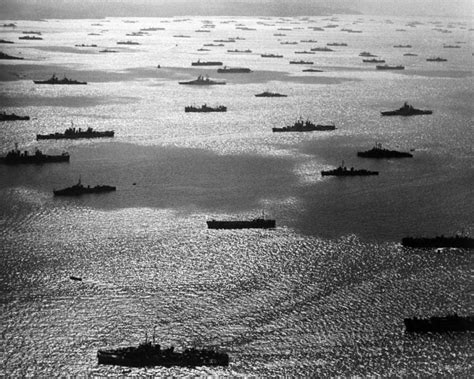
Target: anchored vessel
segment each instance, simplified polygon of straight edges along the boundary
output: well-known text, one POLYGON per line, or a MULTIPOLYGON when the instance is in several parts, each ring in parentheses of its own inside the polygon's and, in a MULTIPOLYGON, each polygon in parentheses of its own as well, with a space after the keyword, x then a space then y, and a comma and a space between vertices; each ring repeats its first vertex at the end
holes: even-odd
POLYGON ((273 54, 261 54, 261 57, 266 58, 283 58, 283 55, 273 54))
POLYGON ((252 72, 252 70, 248 68, 240 68, 236 67, 234 68, 225 66, 222 68, 220 68, 216 71, 219 73, 248 73, 252 72))
POLYGON ((74 126, 70 128, 66 129, 64 133, 55 133, 43 135, 39 134, 36 135, 37 140, 48 139, 71 139, 90 138, 114 137, 114 131, 102 131, 104 132, 94 130, 90 127, 83 131, 81 128, 76 129, 74 126))
POLYGON ((447 61, 447 59, 439 57, 434 57, 436 58, 427 58, 426 61, 431 62, 443 62, 447 61))
POLYGON ((257 228, 266 229, 271 228, 275 228, 276 221, 272 219, 267 219, 263 218, 256 218, 252 220, 228 221, 221 221, 213 220, 207 221, 207 225, 209 229, 238 229, 257 228))
POLYGON ((363 59, 363 62, 366 63, 385 63, 385 60, 381 59, 377 59, 373 58, 374 59, 363 59))
POLYGON ((398 158, 412 157, 414 156, 410 153, 406 152, 398 152, 400 151, 386 149, 382 147, 382 144, 378 143, 373 147, 373 148, 367 151, 357 153, 357 156, 367 158, 398 158))
POLYGON ((385 111, 381 112, 382 117, 383 116, 403 116, 424 115, 430 114, 434 113, 430 110, 423 110, 417 109, 405 102, 403 106, 400 108, 396 110, 392 111, 385 111))
POLYGON ((43 154, 38 148, 33 155, 26 151, 22 152, 16 148, 7 153, 6 157, 0 157, 0 163, 9 164, 37 164, 48 163, 65 162, 69 162, 70 157, 68 153, 63 153, 60 155, 49 155, 43 154))
POLYGON ((287 97, 287 95, 273 92, 266 91, 262 93, 260 93, 255 95, 255 97, 287 97))
POLYGON ((405 68, 405 67, 401 65, 393 66, 385 64, 386 65, 376 65, 376 69, 379 70, 404 70, 405 68))
POLYGON ((5 112, 0 112, 0 121, 7 121, 24 120, 28 120, 31 118, 28 116, 19 116, 14 113, 10 114, 8 114, 5 112))
POLYGON ((64 85, 85 85, 88 83, 86 82, 82 82, 70 79, 69 80, 66 76, 62 79, 58 79, 54 73, 51 78, 43 81, 38 80, 34 80, 35 85, 36 84, 43 84, 64 85))
POLYGON ((129 41, 119 41, 115 44, 120 45, 140 45, 140 43, 128 40, 129 41))
POLYGON ((184 85, 224 85, 227 83, 224 81, 217 81, 209 79, 209 77, 205 77, 201 75, 199 75, 197 79, 189 81, 185 81, 179 82, 179 84, 184 85))
POLYGON ((377 171, 370 171, 363 169, 355 169, 352 167, 348 170, 346 166, 345 167, 344 162, 338 168, 331 170, 325 171, 321 171, 321 175, 324 176, 366 176, 377 175, 380 173, 377 171))
POLYGON ((105 185, 98 185, 94 187, 86 186, 88 187, 82 186, 80 178, 78 183, 70 187, 65 188, 60 190, 54 190, 53 192, 55 196, 79 196, 83 194, 100 193, 115 191, 117 187, 105 185))
POLYGON ((272 128, 272 132, 296 132, 319 131, 329 131, 337 129, 334 124, 325 125, 317 124, 317 125, 308 120, 304 121, 302 119, 298 119, 293 125, 280 128, 272 128))
POLYGON ((474 331, 474 316, 458 316, 455 312, 455 314, 439 317, 434 316, 427 319, 409 318, 405 318, 404 321, 406 332, 414 333, 422 333, 431 332, 436 333, 470 331, 474 331))
POLYGON ((227 111, 227 107, 221 105, 216 107, 211 107, 206 105, 208 104, 205 104, 200 107, 190 106, 186 106, 185 108, 185 112, 225 112, 227 111))
POLYGON ((162 349, 160 345, 149 342, 145 342, 138 345, 129 347, 105 350, 98 350, 97 356, 99 364, 110 365, 115 365, 133 367, 142 367, 161 366, 168 367, 175 366, 186 367, 209 366, 229 366, 229 357, 227 353, 219 352, 209 349, 202 349, 190 348, 180 352, 176 352, 173 347, 162 349))
POLYGON ((402 245, 406 247, 421 248, 437 248, 448 247, 459 248, 474 249, 474 239, 466 236, 459 236, 449 237, 441 236, 437 236, 433 238, 422 238, 406 237, 402 239, 402 245))
POLYGON ((300 61, 290 61, 289 64, 307 64, 311 65, 315 63, 311 61, 298 60, 300 61))
POLYGON ((314 52, 330 52, 334 51, 334 50, 327 47, 318 47, 314 48, 309 49, 314 52))
POLYGON ((218 61, 201 61, 199 60, 195 62, 192 62, 191 66, 219 66, 223 65, 223 63, 218 61))
POLYGON ((0 52, 0 59, 3 60, 24 60, 24 58, 22 57, 18 57, 12 56, 2 52, 0 52))

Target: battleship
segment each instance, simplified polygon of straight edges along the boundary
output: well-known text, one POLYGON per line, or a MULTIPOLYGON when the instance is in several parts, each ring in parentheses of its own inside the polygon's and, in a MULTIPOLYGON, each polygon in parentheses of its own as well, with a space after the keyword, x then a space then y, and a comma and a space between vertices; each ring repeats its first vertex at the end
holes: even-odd
POLYGON ((28 116, 21 116, 17 115, 14 113, 8 114, 5 112, 0 112, 0 121, 11 121, 24 120, 28 120, 31 118, 28 116))
POLYGON ((431 238, 423 237, 418 238, 410 237, 406 237, 402 239, 402 245, 406 247, 419 248, 459 248, 474 249, 474 239, 467 236, 462 236, 446 237, 442 235, 431 238))
POLYGON ((325 125, 315 124, 308 120, 306 122, 299 118, 293 125, 280 128, 272 128, 272 132, 298 132, 321 131, 331 131, 336 129, 334 124, 325 125))
POLYGON ((51 78, 43 81, 39 80, 34 80, 35 85, 36 84, 42 84, 63 85, 85 85, 88 83, 86 82, 82 82, 70 79, 69 80, 66 76, 62 79, 58 79, 54 73, 51 78))
POLYGON ((447 61, 447 59, 439 57, 436 57, 432 58, 427 58, 426 61, 431 62, 443 62, 447 61))
POLYGON ((264 229, 275 228, 276 224, 276 221, 272 219, 266 219, 263 217, 257 218, 250 220, 231 220, 223 221, 211 220, 206 222, 209 229, 248 229, 253 228, 264 229))
POLYGON ((79 196, 84 194, 101 193, 116 191, 116 187, 112 186, 104 185, 98 185, 94 187, 86 186, 82 185, 80 178, 78 183, 70 187, 65 188, 60 190, 53 190, 54 196, 79 196))
POLYGON ((216 107, 211 107, 206 104, 205 104, 200 107, 191 106, 187 106, 185 107, 185 111, 186 113, 191 112, 205 112, 203 113, 212 112, 225 112, 227 111, 227 107, 221 105, 216 107))
POLYGON ((381 114, 383 116, 405 116, 422 115, 426 115, 431 114, 434 112, 430 110, 423 110, 417 109, 405 102, 403 106, 400 108, 396 110, 392 111, 382 111, 381 114))
POLYGON ((300 61, 290 61, 289 64, 306 64, 311 65, 315 63, 311 61, 298 60, 300 61))
POLYGON ((332 170, 322 171, 321 170, 321 175, 324 176, 366 176, 377 175, 380 173, 377 171, 371 171, 363 169, 354 169, 352 166, 349 170, 346 166, 345 167, 344 162, 337 168, 332 170))
POLYGON ((80 128, 71 127, 66 129, 64 133, 57 133, 59 132, 48 134, 37 134, 36 137, 37 140, 56 139, 76 139, 91 138, 95 138, 114 137, 114 131, 97 131, 90 127, 84 130, 80 128))
POLYGON ((203 61, 197 60, 199 61, 193 62, 190 64, 193 66, 219 66, 223 65, 223 63, 218 61, 203 61))
POLYGON ((16 164, 39 164, 48 163, 69 162, 70 157, 68 153, 63 153, 60 155, 48 155, 44 154, 38 149, 36 149, 35 153, 31 154, 27 151, 22 152, 16 148, 8 152, 6 156, 0 158, 0 163, 9 164, 9 165, 16 164))
POLYGON ((248 68, 230 67, 225 66, 222 68, 220 68, 216 71, 219 73, 251 73, 252 71, 252 70, 248 68))
POLYGON ((157 366, 170 367, 174 366, 183 367, 216 366, 229 366, 229 357, 227 353, 220 352, 210 349, 203 349, 189 348, 179 352, 175 351, 173 347, 162 349, 160 345, 150 342, 145 342, 135 346, 114 349, 100 350, 97 352, 98 364, 123 366, 132 367, 150 367, 157 366))
POLYGON ((376 65, 376 69, 379 70, 404 70, 405 68, 404 66, 400 65, 390 65, 384 64, 386 65, 376 65))
POLYGON ((224 85, 227 83, 224 81, 217 81, 209 79, 209 77, 205 77, 201 75, 199 75, 197 79, 189 81, 185 81, 177 82, 181 85, 224 85))
POLYGON ((385 63, 385 60, 381 59, 371 58, 373 59, 363 59, 363 62, 366 63, 385 63))
POLYGON ((357 156, 365 158, 400 158, 413 157, 412 153, 404 152, 399 151, 386 149, 381 146, 383 144, 377 143, 373 148, 367 151, 357 153, 357 156))
POLYGON ((425 333, 429 332, 434 333, 459 332, 470 331, 474 331, 474 316, 458 316, 455 312, 454 314, 441 317, 434 316, 427 319, 413 317, 415 318, 405 318, 404 321, 406 332, 411 333, 425 333))
POLYGON ((22 57, 17 57, 9 55, 3 52, 0 52, 0 60, 24 60, 24 58, 22 57))
POLYGON ((258 94, 255 94, 255 97, 287 97, 287 95, 273 92, 266 91, 258 94))

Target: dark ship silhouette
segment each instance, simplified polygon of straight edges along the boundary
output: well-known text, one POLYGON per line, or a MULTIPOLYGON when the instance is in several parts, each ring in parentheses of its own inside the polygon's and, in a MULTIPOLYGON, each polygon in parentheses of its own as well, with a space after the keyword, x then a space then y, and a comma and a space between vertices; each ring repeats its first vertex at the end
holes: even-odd
POLYGON ((219 66, 223 65, 223 63, 218 61, 203 61, 197 60, 199 61, 193 62, 190 64, 193 66, 219 66))
POLYGON ((311 61, 306 61, 302 60, 296 61, 293 60, 288 63, 290 64, 309 64, 311 65, 315 63, 311 61))
POLYGON ((434 57, 436 58, 427 58, 426 61, 431 62, 443 62, 447 61, 447 59, 439 57, 434 57))
POLYGON ((402 245, 406 247, 419 248, 441 248, 446 247, 459 248, 474 249, 474 239, 466 236, 462 236, 446 237, 442 235, 431 238, 423 237, 418 238, 410 237, 406 237, 402 239, 402 245))
POLYGON ((222 68, 220 68, 216 71, 219 73, 251 73, 252 71, 252 70, 248 68, 244 68, 234 67, 235 68, 225 66, 222 68))
POLYGON ((273 219, 266 219, 264 215, 262 217, 249 220, 227 220, 222 221, 212 220, 206 222, 209 229, 244 229, 255 228, 264 229, 275 228, 277 222, 273 219))
POLYGON ((36 84, 42 84, 63 85, 85 85, 88 83, 86 82, 82 82, 66 78, 65 76, 63 79, 59 79, 53 74, 51 78, 43 81, 39 80, 34 80, 35 85, 36 84))
POLYGON ((430 110, 423 110, 417 109, 405 102, 403 106, 400 108, 396 110, 392 111, 382 111, 381 114, 383 116, 403 116, 424 115, 430 114, 434 113, 430 110))
POLYGON ((386 65, 376 65, 376 69, 379 70, 404 70, 405 68, 404 66, 400 65, 395 66, 391 65, 384 64, 386 65))
POLYGON ((37 140, 54 139, 72 139, 91 138, 95 138, 114 137, 114 131, 102 131, 104 132, 94 130, 90 127, 83 131, 81 128, 76 129, 74 126, 70 128, 66 129, 64 133, 55 133, 43 135, 41 134, 37 134, 36 137, 37 140))
POLYGON ((261 57, 266 58, 283 58, 283 55, 273 54, 261 54, 261 57))
POLYGON ((60 155, 48 155, 44 154, 38 149, 36 149, 35 153, 30 155, 28 151, 21 152, 16 146, 14 149, 7 153, 6 157, 0 157, 0 163, 9 164, 37 164, 50 163, 65 162, 69 162, 70 156, 69 154, 65 152, 60 155))
POLYGON ((474 316, 459 316, 456 314, 439 317, 434 316, 427 319, 411 318, 405 318, 404 321, 406 332, 413 333, 424 333, 428 332, 437 333, 453 332, 472 331, 474 330, 474 316))
POLYGON ((19 37, 20 40, 43 40, 43 38, 41 37, 27 35, 25 36, 19 37))
POLYGON ((334 124, 326 125, 315 124, 308 120, 304 121, 302 119, 298 119, 293 125, 280 128, 272 128, 272 132, 296 132, 319 131, 329 131, 337 129, 334 124))
POLYGON ((265 92, 258 94, 255 95, 255 97, 287 97, 287 95, 273 92, 265 91, 265 92))
POLYGON ((189 81, 183 81, 178 83, 181 85, 224 85, 227 83, 224 81, 217 81, 209 79, 209 77, 205 77, 201 75, 199 75, 197 79, 189 81))
POLYGON ((334 50, 327 47, 317 47, 315 48, 311 48, 310 51, 315 52, 333 52, 334 50))
POLYGON ((159 366, 170 367, 174 366, 185 367, 212 366, 229 366, 229 357, 227 353, 219 352, 209 349, 204 349, 188 348, 181 352, 176 352, 173 347, 162 349, 160 345, 150 342, 145 342, 136 346, 106 350, 104 349, 97 351, 98 364, 123 366, 132 367, 146 367, 159 366))
POLYGON ((14 114, 16 113, 8 114, 5 112, 0 112, 0 121, 9 121, 24 120, 28 120, 31 118, 28 116, 21 116, 14 114))
POLYGON ((116 191, 116 187, 112 186, 104 185, 98 185, 94 187, 87 186, 87 188, 81 184, 81 179, 79 179, 78 183, 70 187, 65 188, 60 190, 53 190, 54 196, 79 196, 84 194, 101 193, 116 191))
POLYGON ((206 104, 205 104, 200 107, 190 106, 186 106, 185 108, 185 112, 225 112, 227 111, 227 107, 221 105, 216 107, 211 107, 206 104))
POLYGON ((373 59, 363 59, 363 62, 366 63, 385 63, 385 60, 381 59, 371 58, 373 59))
POLYGON ((344 162, 342 162, 341 166, 333 170, 321 171, 321 175, 324 176, 366 176, 377 175, 380 173, 377 171, 371 171, 363 169, 354 169, 352 166, 349 170, 344 164, 344 162))
POLYGON ((120 45, 140 45, 140 43, 133 41, 129 40, 127 41, 119 41, 115 44, 120 45))
POLYGON ((17 57, 9 55, 3 52, 0 52, 0 60, 24 60, 24 58, 22 57, 17 57))
POLYGON ((365 158, 398 158, 413 157, 412 153, 404 152, 398 152, 400 151, 386 149, 381 146, 383 144, 377 143, 373 148, 367 151, 357 153, 357 156, 365 158))

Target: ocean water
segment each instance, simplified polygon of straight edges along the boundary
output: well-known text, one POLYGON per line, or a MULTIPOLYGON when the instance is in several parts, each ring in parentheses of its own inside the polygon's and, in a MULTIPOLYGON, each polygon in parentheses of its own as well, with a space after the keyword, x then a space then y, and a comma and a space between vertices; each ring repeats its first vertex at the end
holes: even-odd
POLYGON ((207 17, 16 21, 17 28, 0 28, 0 39, 15 41, 1 50, 26 60, 1 62, 0 102, 2 110, 32 117, 30 121, 2 122, 0 129, 0 152, 3 156, 17 144, 22 150, 71 153, 71 163, 34 166, 0 166, 0 211, 2 375, 10 377, 122 375, 124 368, 97 365, 97 349, 135 344, 154 332, 163 347, 213 346, 231 355, 229 368, 166 369, 162 368, 133 369, 125 375, 151 376, 417 376, 472 377, 472 333, 415 336, 404 334, 403 317, 472 313, 472 258, 467 250, 445 249, 429 251, 401 247, 402 236, 474 233, 474 217, 472 25, 470 19, 387 18, 362 16, 339 16, 277 19, 207 17), (114 139, 64 141, 36 141, 35 134, 61 132, 73 122, 76 127, 115 130, 114 139), (252 218, 263 213, 277 221, 276 230, 207 230, 205 220, 252 218), (108 184, 118 187, 115 193, 71 199, 53 197, 52 190, 70 186, 80 178, 85 185, 108 184), (413 159, 374 161, 356 157, 357 151, 370 149, 375 142, 415 154, 413 159), (320 123, 335 122, 336 131, 305 133, 271 133, 271 128, 292 124, 299 116, 320 123), (349 166, 381 171, 378 177, 322 178, 319 171, 337 167, 343 161, 349 166), (222 61, 225 65, 252 68, 251 74, 217 74, 216 69, 190 67, 197 59, 222 61), (429 116, 381 118, 380 111, 399 108, 405 101, 434 113, 429 116), (405 71, 378 71, 357 55, 366 50, 386 59, 388 64, 404 64, 405 71), (54 74, 88 82, 87 86, 38 86, 32 82, 54 74), (199 73, 228 82, 225 86, 198 87, 178 85, 178 81, 194 79, 199 73), (227 105, 227 113, 184 114, 185 105, 227 105), (334 42, 345 42, 348 46, 308 55, 294 53, 334 42), (238 36, 242 39, 202 52, 196 50, 213 41, 238 36), (43 41, 17 40, 23 31, 42 31, 43 41), (301 72, 306 66, 288 64, 301 59, 312 61, 321 73, 301 72), (147 26, 166 28, 141 37, 125 36, 147 26), (287 98, 255 98, 254 94, 267 90, 285 93, 287 98), (216 26, 208 33, 194 32, 210 21, 216 26), (283 54, 282 59, 262 59, 261 53, 283 54), (115 45, 121 39, 141 42, 136 46, 115 45), (426 57, 447 57, 448 62, 426 62, 426 57), (231 49, 252 49, 252 54, 227 53, 231 49), (307 27, 338 24, 319 32, 307 27), (98 48, 78 48, 75 44, 97 44, 98 48), (400 43, 413 45, 410 49, 393 48, 400 43), (83 282, 70 281, 69 275, 83 277, 83 282), (103 48, 116 49, 117 53, 98 53, 103 48), (257 30, 235 29, 238 23, 257 30), (363 33, 346 33, 343 28, 357 29, 363 33), (297 41, 298 45, 281 45, 282 41, 297 41), (452 50, 442 45, 460 45, 452 50), (408 51, 419 56, 402 56, 408 51))

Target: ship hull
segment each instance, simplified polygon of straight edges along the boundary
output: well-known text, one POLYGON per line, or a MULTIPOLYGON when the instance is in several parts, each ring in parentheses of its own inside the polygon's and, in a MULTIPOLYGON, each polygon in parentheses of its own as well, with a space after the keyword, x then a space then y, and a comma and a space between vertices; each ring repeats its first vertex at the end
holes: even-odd
POLYGON ((274 132, 301 132, 322 131, 332 131, 336 129, 337 128, 333 125, 316 125, 316 127, 312 128, 300 128, 302 129, 295 128, 272 128, 273 133, 274 132))
POLYGON ((66 188, 62 190, 57 190, 53 191, 54 195, 57 196, 80 196, 86 194, 94 194, 111 192, 116 191, 116 187, 110 186, 95 186, 97 187, 90 188, 86 187, 78 188, 71 187, 73 188, 66 188))
POLYGON ((379 150, 375 151, 371 150, 370 151, 360 152, 357 153, 357 156, 365 158, 385 159, 394 158, 408 158, 413 157, 413 155, 409 153, 405 152, 401 152, 388 150, 379 150))
POLYGON ((67 155, 60 155, 56 156, 50 155, 43 155, 40 157, 33 155, 29 155, 27 156, 23 156, 12 158, 6 157, 0 158, 0 163, 11 165, 22 164, 35 164, 56 163, 69 162, 71 156, 67 155))
POLYGON ((417 238, 407 237, 402 239, 402 245, 406 247, 419 248, 459 248, 474 249, 474 239, 467 237, 445 237, 423 238, 417 238))
POLYGON ((209 229, 242 229, 257 228, 264 229, 275 228, 276 224, 276 220, 262 220, 240 221, 218 221, 212 220, 214 221, 207 221, 207 225, 209 229))
POLYGON ((474 316, 466 317, 460 317, 456 315, 450 315, 452 316, 440 317, 432 317, 428 319, 420 319, 414 318, 410 319, 406 318, 404 321, 406 332, 411 333, 425 333, 429 332, 434 333, 459 332, 470 331, 474 331, 474 316))
POLYGON ((42 135, 38 134, 36 137, 37 140, 60 139, 80 139, 101 138, 114 137, 114 132, 112 131, 106 131, 108 132, 103 132, 90 134, 86 133, 63 134, 58 133, 54 134, 42 135))
POLYGON ((406 116, 423 115, 429 115, 433 113, 432 111, 428 110, 416 110, 414 111, 407 112, 401 111, 387 111, 381 112, 381 115, 384 116, 403 116, 408 117, 406 116))
POLYGON ((343 177, 350 176, 350 177, 357 176, 370 176, 379 175, 379 172, 375 171, 357 171, 355 170, 353 171, 348 170, 343 172, 333 171, 321 171, 321 175, 324 176, 345 176, 343 177))

